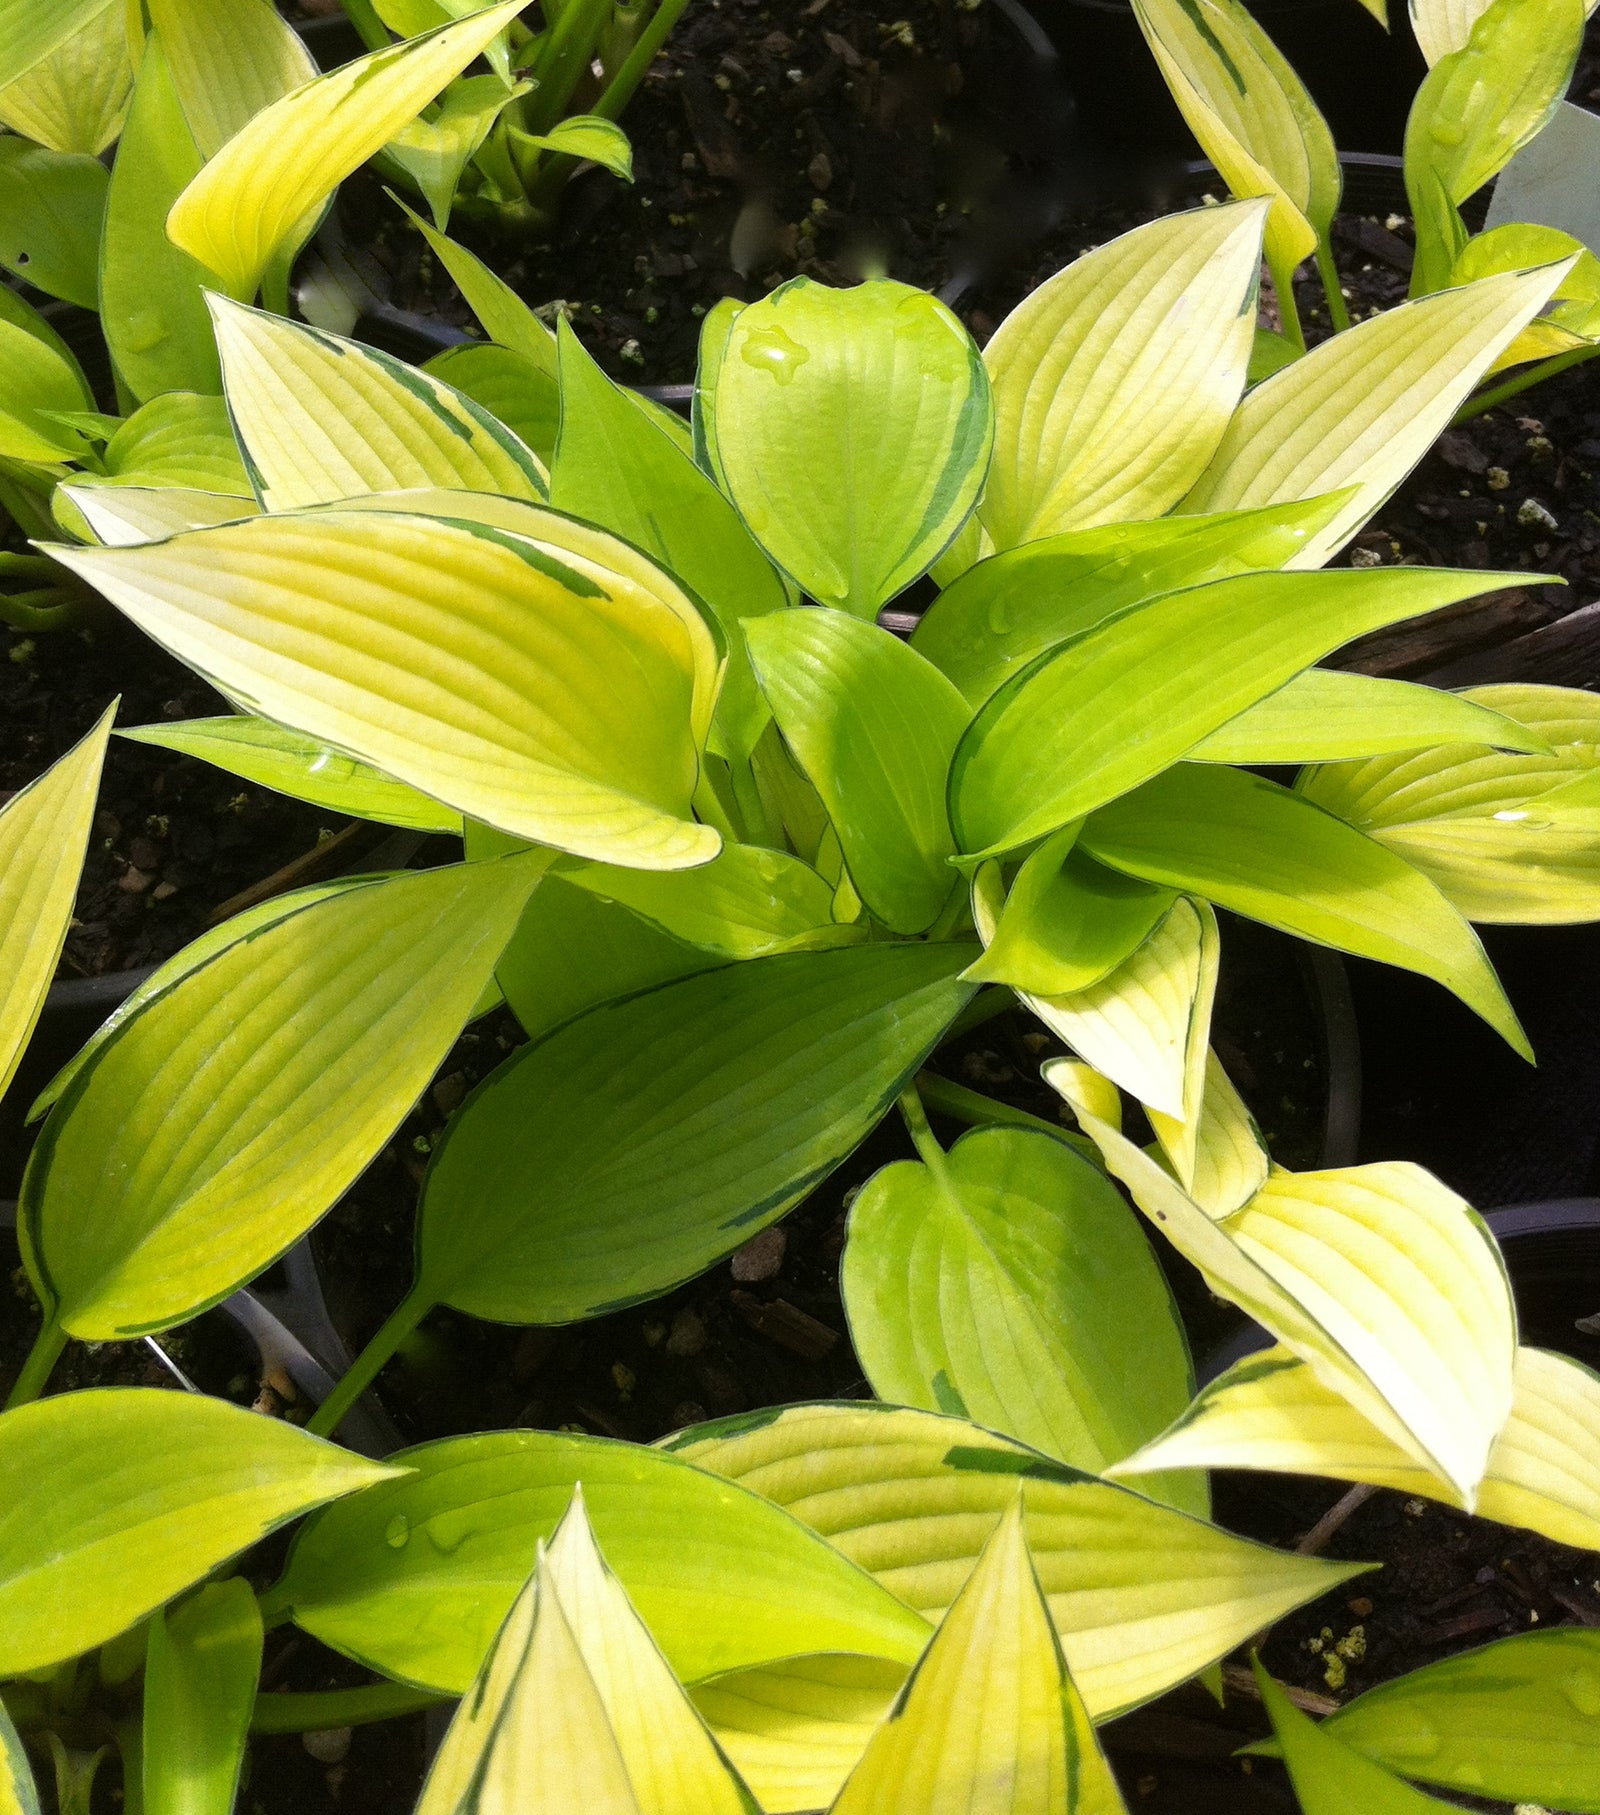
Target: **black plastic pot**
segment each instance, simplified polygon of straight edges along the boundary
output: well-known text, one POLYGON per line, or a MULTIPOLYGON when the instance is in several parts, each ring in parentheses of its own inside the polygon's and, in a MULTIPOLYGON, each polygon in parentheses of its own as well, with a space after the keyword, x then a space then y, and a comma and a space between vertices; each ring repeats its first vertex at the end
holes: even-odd
MULTIPOLYGON (((1426 69, 1403 6, 1391 8, 1392 34, 1387 34, 1355 0, 1247 0, 1249 8, 1301 77, 1328 119, 1337 145, 1398 154, 1411 99, 1426 69)), ((1169 93, 1126 0, 1031 0, 1031 11, 1055 44, 1076 94, 1084 131, 1109 150, 1194 156, 1195 143, 1169 93)))

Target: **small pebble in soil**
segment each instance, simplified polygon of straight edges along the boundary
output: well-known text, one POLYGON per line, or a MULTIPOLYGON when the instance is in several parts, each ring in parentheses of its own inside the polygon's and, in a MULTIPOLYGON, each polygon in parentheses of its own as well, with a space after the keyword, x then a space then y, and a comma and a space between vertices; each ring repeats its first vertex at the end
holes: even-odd
POLYGON ((708 1334, 704 1322, 694 1310, 685 1307, 676 1313, 666 1340, 665 1351, 669 1357, 688 1358, 702 1353, 708 1345, 708 1334))
POLYGON ((773 1278, 781 1271, 787 1244, 786 1234, 780 1226, 772 1226, 754 1236, 735 1252, 730 1262, 733 1279, 741 1284, 758 1283, 773 1278))
POLYGON ((352 1730, 348 1726, 307 1732, 302 1737, 303 1746, 307 1753, 321 1764, 334 1765, 343 1761, 349 1752, 352 1739, 352 1730))

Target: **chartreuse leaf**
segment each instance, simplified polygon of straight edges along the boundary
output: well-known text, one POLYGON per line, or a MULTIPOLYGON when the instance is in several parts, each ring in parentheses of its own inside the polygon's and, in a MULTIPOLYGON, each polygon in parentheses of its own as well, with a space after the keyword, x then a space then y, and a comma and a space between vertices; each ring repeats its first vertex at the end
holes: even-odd
POLYGON ((1312 667, 1195 745, 1188 754, 1191 761, 1252 764, 1334 761, 1464 742, 1480 742, 1513 751, 1537 752, 1544 741, 1522 725, 1463 696, 1431 687, 1312 667))
POLYGON ((170 1326, 222 1297, 290 1247, 353 1182, 410 1108, 470 1015, 546 858, 539 855, 406 875, 322 899, 226 948, 123 1023, 70 1082, 33 1152, 19 1208, 30 1268, 62 1328, 91 1341, 170 1326))
POLYGON ((23 76, 0 88, 0 120, 14 131, 54 151, 98 156, 119 135, 134 78, 127 43, 126 8, 122 0, 102 0, 77 29, 23 76))
POLYGON ((759 545, 814 600, 867 618, 929 567, 961 527, 983 484, 994 432, 989 382, 976 347, 958 319, 933 296, 882 278, 841 292, 800 276, 737 313, 715 367, 714 438, 720 479, 759 545))
POLYGON ((225 949, 317 901, 371 883, 373 876, 357 876, 306 886, 266 900, 210 928, 147 976, 95 1031, 82 1048, 62 1067, 29 1108, 27 1121, 38 1120, 61 1096, 70 1082, 110 1036, 145 1005, 225 949))
POLYGON ((121 733, 126 738, 196 757, 250 781, 334 811, 395 826, 434 832, 461 834, 462 816, 364 764, 313 740, 259 718, 235 716, 142 726, 121 733))
POLYGON ((510 102, 528 91, 530 84, 522 82, 510 88, 495 73, 456 79, 446 90, 431 118, 422 114, 410 121, 388 144, 384 154, 402 168, 418 186, 440 228, 447 226, 461 176, 510 102))
POLYGON ((67 933, 94 812, 102 765, 115 707, 111 707, 89 733, 38 780, 12 796, 0 810, 0 1095, 10 1082, 37 1021, 67 933))
POLYGON ((559 330, 562 424, 550 481, 551 503, 633 542, 669 570, 707 607, 720 627, 730 653, 715 724, 719 742, 734 759, 747 759, 769 716, 751 673, 739 622, 785 609, 789 601, 782 582, 725 496, 679 447, 642 415, 636 403, 604 375, 563 320, 559 330))
MULTIPOLYGON (((1165 1427, 1188 1400, 1192 1379, 1187 1346, 1164 1278, 1137 1220, 1105 1176, 1061 1141, 1031 1129, 991 1127, 965 1134, 937 1167, 929 1160, 896 1162, 875 1174, 852 1205, 840 1280, 854 1345, 874 1392, 884 1401, 959 1414, 1095 1475, 1165 1427)), ((1155 1496, 1203 1516, 1210 1508, 1203 1481, 1177 1482, 1155 1496)))
POLYGON ((785 1507, 930 1619, 939 1619, 958 1595, 995 1523, 1024 1485, 1029 1545, 1070 1668, 1090 1714, 1098 1720, 1128 1709, 1191 1676, 1289 1608, 1316 1597, 1361 1568, 1276 1552, 1050 1460, 1025 1446, 957 1418, 857 1402, 793 1406, 695 1427, 665 1440, 666 1448, 785 1507))
POLYGON ((1549 300, 1565 277, 1564 264, 1490 278, 1390 310, 1335 336, 1249 392, 1232 416, 1209 465, 1178 506, 1183 513, 1212 513, 1315 497, 1353 485, 1357 494, 1329 524, 1286 563, 1295 568, 1320 567, 1373 514, 1433 444, 1480 379, 1549 300))
POLYGON ((255 500, 193 490, 186 487, 103 486, 86 481, 59 485, 52 501, 59 522, 68 518, 67 505, 75 518, 82 518, 79 533, 86 529, 95 541, 104 546, 118 547, 163 540, 184 530, 214 526, 261 514, 255 500))
POLYGON ((93 18, 104 0, 0 0, 0 79, 8 83, 24 75, 93 18))
POLYGON ((725 297, 710 309, 702 322, 694 390, 691 406, 693 447, 696 461, 723 489, 727 489, 721 464, 716 453, 715 399, 719 379, 730 341, 734 322, 744 305, 733 298, 725 297))
POLYGON ((1593 1629, 1567 1628, 1522 1634, 1441 1660, 1366 1692, 1335 1712, 1322 1729, 1346 1746, 1396 1772, 1480 1796, 1538 1803, 1591 1815, 1600 1809, 1600 1734, 1594 1713, 1600 1698, 1600 1636, 1593 1629))
POLYGON ((1270 1171, 1270 1160, 1256 1124, 1213 1051, 1207 1055, 1199 1113, 1175 1140, 1165 1127, 1165 1119, 1152 1114, 1150 1118, 1174 1172, 1173 1148, 1193 1140, 1192 1177, 1187 1186, 1189 1196, 1214 1218, 1225 1218, 1248 1202, 1265 1183, 1270 1171))
MULTIPOLYGON (((1408 118, 1405 140, 1405 180, 1420 225, 1429 220, 1428 199, 1436 190, 1453 210, 1490 180, 1547 125, 1566 94, 1583 37, 1586 0, 1493 0, 1473 22, 1465 44, 1437 60, 1420 86, 1408 118)), ((1412 293, 1419 296, 1446 284, 1459 251, 1452 221, 1448 237, 1419 230, 1417 262, 1412 275, 1412 293)))
POLYGON ((15 460, 52 464, 81 456, 86 446, 82 435, 58 418, 92 408, 94 402, 77 364, 22 326, 0 319, 0 456, 15 460))
MULTIPOLYGON (((252 710, 354 756, 456 809, 516 834, 585 855, 653 868, 688 867, 716 855, 720 836, 688 817, 698 769, 696 740, 709 714, 717 667, 712 639, 692 604, 658 568, 605 532, 530 506, 512 518, 536 534, 510 535, 464 521, 354 510, 258 518, 134 548, 62 550, 59 558, 91 580, 132 619, 252 710)), ((459 516, 469 516, 473 499, 462 493, 459 516)))
POLYGON ((988 1539, 975 1566, 888 1716, 875 1733, 832 1807, 832 1815, 877 1815, 884 1810, 915 1809, 930 1815, 957 1815, 980 1808, 988 1815, 1108 1815, 1125 1807, 1064 1658, 1028 1548, 1020 1491, 988 1539))
POLYGON ((1520 724, 1546 743, 1549 754, 1524 755, 1461 745, 1310 770, 1298 783, 1303 796, 1361 829, 1428 875, 1461 912, 1473 920, 1554 923, 1589 920, 1600 910, 1600 818, 1592 792, 1600 734, 1600 702, 1582 690, 1513 683, 1469 690, 1465 697, 1520 724))
POLYGON ((522 355, 554 381, 558 374, 556 337, 510 286, 474 254, 431 225, 399 199, 395 198, 455 283, 490 341, 502 348, 522 355))
POLYGON ((535 456, 477 403, 399 360, 314 328, 214 296, 210 299, 228 406, 261 502, 270 512, 339 501, 358 495, 437 487, 536 499, 547 495, 547 479, 535 456))
POLYGON ((209 276, 201 265, 166 238, 165 221, 173 202, 200 169, 203 161, 174 85, 160 33, 148 34, 127 122, 112 171, 105 216, 100 265, 101 324, 119 375, 135 397, 147 400, 172 389, 216 394, 221 389, 220 368, 203 290, 209 276))
MULTIPOLYGON (((1281 1347, 1246 1358, 1210 1384, 1176 1424, 1139 1454, 1109 1472, 1135 1476, 1149 1469, 1216 1467, 1285 1470, 1365 1482, 1460 1505, 1460 1495, 1394 1445, 1347 1401, 1318 1381, 1312 1371, 1281 1347)), ((1600 1478, 1595 1445, 1600 1435, 1600 1379, 1575 1361, 1534 1347, 1516 1350, 1512 1410, 1494 1442, 1476 1499, 1478 1516, 1540 1532, 1553 1542, 1600 1550, 1600 1478)))
POLYGON ((1307 939, 1429 976, 1457 995, 1531 1062, 1532 1051, 1476 934, 1436 886, 1402 857, 1301 797, 1260 777, 1224 767, 1182 763, 1090 817, 1079 836, 1082 848, 1108 866, 1165 886, 1190 890, 1224 907, 1307 939))
POLYGON ((1128 1186, 1135 1202, 1218 1292, 1242 1307, 1400 1447, 1470 1505, 1512 1402, 1515 1319, 1500 1257, 1485 1227, 1469 1206, 1420 1168, 1400 1163, 1298 1175, 1276 1170, 1242 1208, 1216 1221, 1154 1160, 1098 1115, 1064 1061, 1045 1066, 1045 1077, 1066 1097, 1114 1176, 1128 1186))
POLYGON ((999 327, 983 354, 995 392, 995 452, 979 515, 997 550, 1074 528, 1161 516, 1183 497, 1211 460, 1243 389, 1254 327, 1264 201, 1185 212, 1142 226, 1087 254, 1035 290, 999 327))
POLYGON ((1457 256, 1447 278, 1451 287, 1489 275, 1574 258, 1570 271, 1555 293, 1556 299, 1545 315, 1536 318, 1502 355, 1494 370, 1590 344, 1600 328, 1600 261, 1579 239, 1556 229, 1524 223, 1510 222, 1475 236, 1457 256))
POLYGON ((148 0, 151 23, 162 39, 183 109, 203 158, 212 158, 259 113, 318 76, 318 67, 300 38, 269 0, 148 0))
POLYGON ((314 1519, 297 1535, 283 1579, 262 1599, 267 1618, 290 1615, 306 1632, 386 1674, 451 1693, 465 1692, 525 1579, 529 1557, 554 1531, 579 1481, 598 1542, 677 1676, 686 1681, 817 1652, 854 1652, 910 1665, 929 1636, 926 1622, 798 1520, 755 1494, 658 1450, 565 1432, 503 1431, 433 1442, 400 1454, 407 1480, 387 1483, 334 1516, 314 1519))
POLYGON ((369 54, 307 84, 260 112, 211 159, 175 203, 167 222, 170 239, 221 278, 230 295, 249 301, 273 260, 307 233, 315 213, 340 182, 374 154, 476 57, 519 10, 520 0, 507 0, 418 39, 369 54))
POLYGON ((263 1628, 255 1593, 241 1576, 203 1585, 195 1595, 170 1610, 155 1610, 148 1629, 143 1708, 143 1808, 147 1815, 224 1815, 234 1807, 261 1668, 263 1628))
POLYGON ((1449 1806, 1418 1791, 1339 1740, 1327 1726, 1320 1726, 1298 1710, 1253 1656, 1252 1664, 1263 1702, 1270 1718, 1303 1815, 1441 1815, 1449 1806))
POLYGON ((1171 592, 1249 571, 1284 567, 1313 533, 1330 521, 1344 501, 1335 497, 1253 511, 1225 513, 1208 520, 1173 518, 1068 531, 1014 548, 974 564, 940 593, 913 631, 911 645, 950 678, 975 708, 1038 656, 1121 610, 1171 592))
POLYGON ((1000 855, 1056 830, 1157 775, 1222 725, 1355 636, 1496 588, 1505 578, 1443 570, 1376 568, 1318 574, 1248 573, 1150 600, 1081 632, 1015 676, 983 706, 961 741, 950 774, 951 809, 960 849, 978 856, 1000 855))
POLYGON ((14 136, 0 137, 0 265, 45 293, 92 310, 98 306, 98 275, 101 235, 109 178, 106 167, 89 154, 55 152, 14 136))
POLYGON ((42 1815, 41 1806, 32 1772, 20 1737, 4 1705, 0 1701, 0 1815, 42 1815))
POLYGON ((417 1815, 553 1815, 569 1806, 573 1783, 583 1782, 585 1806, 617 1807, 644 1815, 759 1815, 756 1804, 732 1770, 599 1551, 586 1516, 581 1483, 534 1575, 514 1604, 471 1693, 464 1699, 430 1771, 417 1815))
POLYGON ((252 498, 251 487, 222 398, 172 390, 145 403, 117 428, 103 450, 104 477, 97 475, 87 483, 133 484, 142 488, 185 487, 235 499, 235 516, 242 514, 252 498))
POLYGON ((314 1506, 400 1474, 309 1436, 286 1422, 259 1416, 215 1398, 149 1389, 90 1389, 37 1401, 0 1415, 0 1463, 8 1489, 0 1511, 0 1670, 7 1678, 76 1656, 116 1636, 228 1559, 314 1506))
POLYGON ((515 133, 518 141, 545 151, 593 161, 630 183, 633 179, 632 147, 627 135, 615 122, 595 115, 572 115, 558 122, 545 134, 515 133))
POLYGON ((593 1011, 505 1061, 467 1102, 437 1146, 424 1190, 415 1297, 502 1322, 561 1324, 656 1295, 699 1272, 784 1212, 849 1153, 881 1117, 972 991, 955 977, 972 952, 969 946, 879 945, 769 957, 702 973, 593 1011))
POLYGON ((479 405, 520 440, 547 467, 553 461, 560 424, 560 391, 555 377, 521 353, 493 343, 471 342, 452 347, 427 361, 421 369, 479 405))
POLYGON ((747 620, 743 628, 758 682, 792 753, 827 808, 857 891, 875 915, 894 931, 911 933, 927 930, 958 883, 949 861, 955 850, 945 798, 950 764, 970 713, 955 685, 889 631, 833 611, 810 609, 747 620))
POLYGON ((1202 147, 1237 198, 1264 196, 1272 202, 1264 233, 1265 254, 1281 294, 1295 267, 1327 238, 1343 187, 1336 148, 1327 124, 1297 74, 1249 12, 1235 0, 1136 0, 1135 15, 1178 106, 1202 147))

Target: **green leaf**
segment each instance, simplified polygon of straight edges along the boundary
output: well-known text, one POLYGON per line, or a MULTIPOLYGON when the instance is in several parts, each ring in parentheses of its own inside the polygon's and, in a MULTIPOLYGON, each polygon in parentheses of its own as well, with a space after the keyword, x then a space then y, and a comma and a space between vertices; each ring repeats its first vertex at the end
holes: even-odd
POLYGON ((559 329, 561 430, 551 480, 551 503, 626 538, 662 564, 709 609, 730 651, 715 723, 720 745, 733 758, 746 759, 769 718, 746 655, 739 621, 782 610, 789 604, 784 586, 728 500, 683 451, 642 415, 635 401, 607 379, 563 320, 559 329))
POLYGON ((944 798, 950 765, 970 713, 958 690, 929 663, 888 631, 837 612, 810 608, 746 621, 744 631, 756 676, 786 742, 827 808, 857 891, 882 923, 903 934, 924 931, 934 922, 957 881, 949 861, 956 851, 944 798))
POLYGON ((173 389, 217 394, 221 387, 220 370, 203 288, 209 279, 204 267, 166 239, 165 222, 174 200, 201 169, 202 159, 178 97, 159 32, 147 36, 127 123, 111 174, 101 250, 100 291, 103 330, 118 372, 134 396, 146 400, 173 389))
POLYGON ((0 1512, 0 1670, 7 1678, 72 1658, 118 1635, 221 1564, 308 1509, 403 1472, 353 1455, 284 1423, 208 1397, 151 1389, 93 1389, 47 1398, 0 1415, 0 1466, 9 1488, 0 1512))
POLYGON ((969 1422, 914 1410, 848 1402, 789 1406, 692 1428, 664 1441, 671 1451, 791 1509, 908 1604, 937 1621, 955 1600, 994 1524, 1024 1486, 1029 1545, 1070 1668, 1092 1717, 1103 1721, 1185 1680, 1291 1608, 1322 1594, 1364 1567, 1278 1553, 1074 1470, 969 1422))
MULTIPOLYGON (((1168 1287, 1140 1226, 1113 1185, 1063 1142, 1030 1130, 997 1127, 970 1131, 938 1165, 902 1160, 876 1173, 854 1201, 841 1269, 841 1286, 856 1351, 876 1395, 889 1402, 961 1415, 1094 1475, 1129 1454, 1180 1414, 1193 1389, 1188 1349, 1168 1287)), ((1151 1494, 1204 1517, 1209 1505, 1203 1480, 1177 1478, 1151 1494)))
POLYGON ((744 305, 733 298, 724 297, 707 312, 702 324, 691 414, 694 455, 697 464, 726 491, 725 477, 716 453, 715 399, 718 382, 726 356, 734 322, 744 305))
POLYGON ((222 398, 170 390, 138 408, 114 433, 103 451, 106 478, 115 483, 136 485, 143 489, 170 487, 189 488, 253 503, 251 487, 222 398))
POLYGON ((389 143, 385 153, 411 177, 423 194, 440 229, 447 225, 461 176, 508 104, 530 88, 525 82, 509 88, 497 75, 458 78, 445 91, 434 117, 415 117, 389 143))
POLYGON ((994 430, 990 389, 978 351, 960 322, 935 297, 881 278, 839 292, 802 277, 791 280, 735 316, 715 372, 714 435, 721 480, 757 542, 806 595, 866 619, 930 566, 962 526, 983 484, 994 430))
POLYGON ((299 36, 270 0, 148 0, 149 17, 165 48, 176 90, 202 156, 211 159, 262 111, 317 77, 318 67, 299 36))
POLYGON ((81 480, 56 487, 52 501, 58 521, 71 532, 84 535, 104 546, 119 547, 161 541, 185 530, 221 525, 261 514, 254 500, 175 487, 150 488, 131 484, 112 486, 81 480))
POLYGON ((1532 1062, 1532 1051, 1476 935, 1431 881, 1387 848, 1272 782, 1231 769, 1183 764, 1091 816, 1079 837, 1084 850, 1104 863, 1148 881, 1193 891, 1221 906, 1321 944, 1396 965, 1443 983, 1532 1062))
POLYGON ((262 719, 236 716, 142 726, 121 732, 127 739, 191 755, 257 784, 334 811, 403 828, 461 835, 462 816, 374 769, 320 743, 262 719))
POLYGON ((25 74, 81 28, 96 14, 104 0, 0 0, 0 78, 9 83, 25 74))
POLYGON ((148 1629, 143 1715, 143 1809, 146 1815, 233 1815, 262 1659, 263 1628, 255 1593, 242 1577, 207 1584, 172 1611, 155 1610, 148 1629))
POLYGON ((496 344, 471 343, 453 347, 427 361, 421 370, 479 405, 521 441, 547 468, 554 459, 561 415, 559 386, 553 373, 521 353, 496 344))
POLYGON ((260 112, 211 159, 181 195, 168 217, 171 240, 221 278, 230 295, 248 302, 274 259, 303 238, 319 208, 340 182, 373 155, 477 56, 518 13, 523 0, 507 0, 416 40, 372 53, 307 84, 260 112))
POLYGON ((1072 528, 1161 516, 1182 498, 1212 459, 1243 389, 1252 340, 1265 202, 1251 202, 1178 214, 1136 229, 1090 252, 1035 290, 999 327, 983 354, 995 390, 995 455, 979 514, 996 548, 1003 550, 1072 528))
POLYGON ((15 794, 0 808, 0 1095, 9 1085, 39 1016, 68 931, 91 827, 104 755, 115 710, 114 704, 85 737, 40 778, 15 794))
POLYGON ((548 481, 538 461, 511 433, 471 400, 404 362, 331 334, 214 296, 210 299, 229 410, 261 503, 270 512, 341 501, 357 495, 438 487, 535 499, 546 496, 548 481))
POLYGON ((714 643, 694 606, 659 569, 613 537, 551 512, 483 497, 484 512, 519 524, 526 534, 509 534, 473 521, 477 497, 459 493, 448 520, 396 511, 351 509, 258 518, 138 547, 60 550, 58 558, 90 580, 139 625, 250 710, 360 759, 465 814, 579 855, 655 868, 691 867, 717 854, 719 835, 688 817, 698 769, 697 741, 709 716, 716 674, 714 643))
POLYGON ((1377 568, 1310 574, 1248 573, 1161 597, 1087 629, 1011 679, 978 713, 956 753, 950 777, 952 815, 960 848, 976 856, 1000 855, 1050 833, 1155 777, 1214 731, 1355 636, 1502 586, 1504 577, 1442 570, 1377 568))
POLYGON ((0 265, 43 292, 92 310, 99 305, 98 280, 101 234, 109 180, 107 168, 91 155, 54 152, 12 136, 0 137, 0 265))
POLYGON ((954 975, 971 955, 969 946, 882 945, 770 957, 702 973, 600 1008, 508 1058, 473 1095, 437 1145, 424 1190, 416 1292, 427 1299, 496 1321, 559 1325, 657 1295, 701 1271, 790 1208, 841 1161, 875 1125, 971 993, 954 975))
POLYGON ((4 1703, 0 1701, 0 1815, 42 1815, 37 1789, 22 1741, 5 1708, 4 1703))
POLYGON ((1065 1661, 1028 1547, 1020 1491, 994 1531, 897 1702, 869 1743, 832 1808, 831 1815, 877 1815, 888 1809, 979 1810, 992 1815, 1125 1815, 1125 1806, 1065 1661))
POLYGON ((0 88, 0 120, 14 131, 54 151, 98 156, 115 140, 122 127, 133 82, 123 0, 101 0, 70 36, 24 75, 0 88))
POLYGON ((1171 592, 1250 571, 1283 567, 1346 502, 1337 496, 1255 511, 1222 514, 1211 519, 1172 518, 1070 531, 1025 544, 974 564, 942 592, 922 618, 911 638, 912 646, 950 677, 975 708, 1038 656, 1121 611, 1171 592))
POLYGON ((1251 391, 1235 411, 1209 464, 1178 507, 1185 514, 1268 506, 1356 487, 1354 499, 1288 562, 1294 568, 1318 568, 1361 527, 1430 448, 1485 372, 1550 299, 1566 274, 1563 266, 1491 278, 1393 309, 1338 334, 1251 391))
POLYGON ((627 134, 614 121, 593 115, 572 115, 559 122, 546 134, 517 133, 519 141, 546 151, 591 161, 629 182, 633 181, 633 152, 627 134))
POLYGON ((927 1623, 799 1522, 767 1501, 658 1450, 565 1432, 506 1431, 442 1440, 399 1453, 407 1475, 309 1522, 296 1539, 283 1578, 262 1600, 267 1618, 289 1614, 304 1631, 381 1673, 450 1693, 466 1691, 523 1583, 539 1542, 549 1540, 580 1481, 589 1518, 606 1557, 677 1675, 687 1681, 813 1652, 839 1650, 911 1663, 927 1640, 927 1623))
POLYGON ((76 361, 63 357, 47 342, 10 321, 0 320, 0 457, 49 465, 83 456, 86 445, 82 434, 59 419, 92 407, 93 400, 76 361))
MULTIPOLYGON (((558 371, 556 337, 510 286, 471 252, 434 228, 399 199, 395 198, 456 284, 490 341, 502 348, 523 356, 554 381, 558 371)), ((479 349, 454 349, 460 353, 479 349)))
POLYGON ((30 1272, 62 1328, 91 1341, 168 1327, 215 1303, 290 1247, 350 1186, 403 1119, 468 1019, 545 859, 523 857, 407 875, 322 899, 226 948, 125 1021, 68 1084, 29 1161, 19 1210, 30 1272))
POLYGON ((1462 696, 1431 687, 1314 667, 1298 676, 1190 749, 1189 760, 1241 764, 1276 764, 1340 760, 1463 742, 1480 742, 1513 751, 1537 752, 1543 740, 1512 720, 1462 696))

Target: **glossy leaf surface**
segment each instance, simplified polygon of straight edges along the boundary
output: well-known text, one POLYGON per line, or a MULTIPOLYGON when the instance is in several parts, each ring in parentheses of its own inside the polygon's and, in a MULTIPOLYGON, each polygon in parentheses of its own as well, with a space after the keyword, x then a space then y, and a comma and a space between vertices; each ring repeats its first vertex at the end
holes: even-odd
POLYGON ((143 1714, 143 1808, 146 1815, 231 1815, 238 1788, 262 1660, 263 1630, 255 1594, 246 1580, 235 1577, 207 1584, 176 1608, 154 1612, 148 1631, 143 1714))

